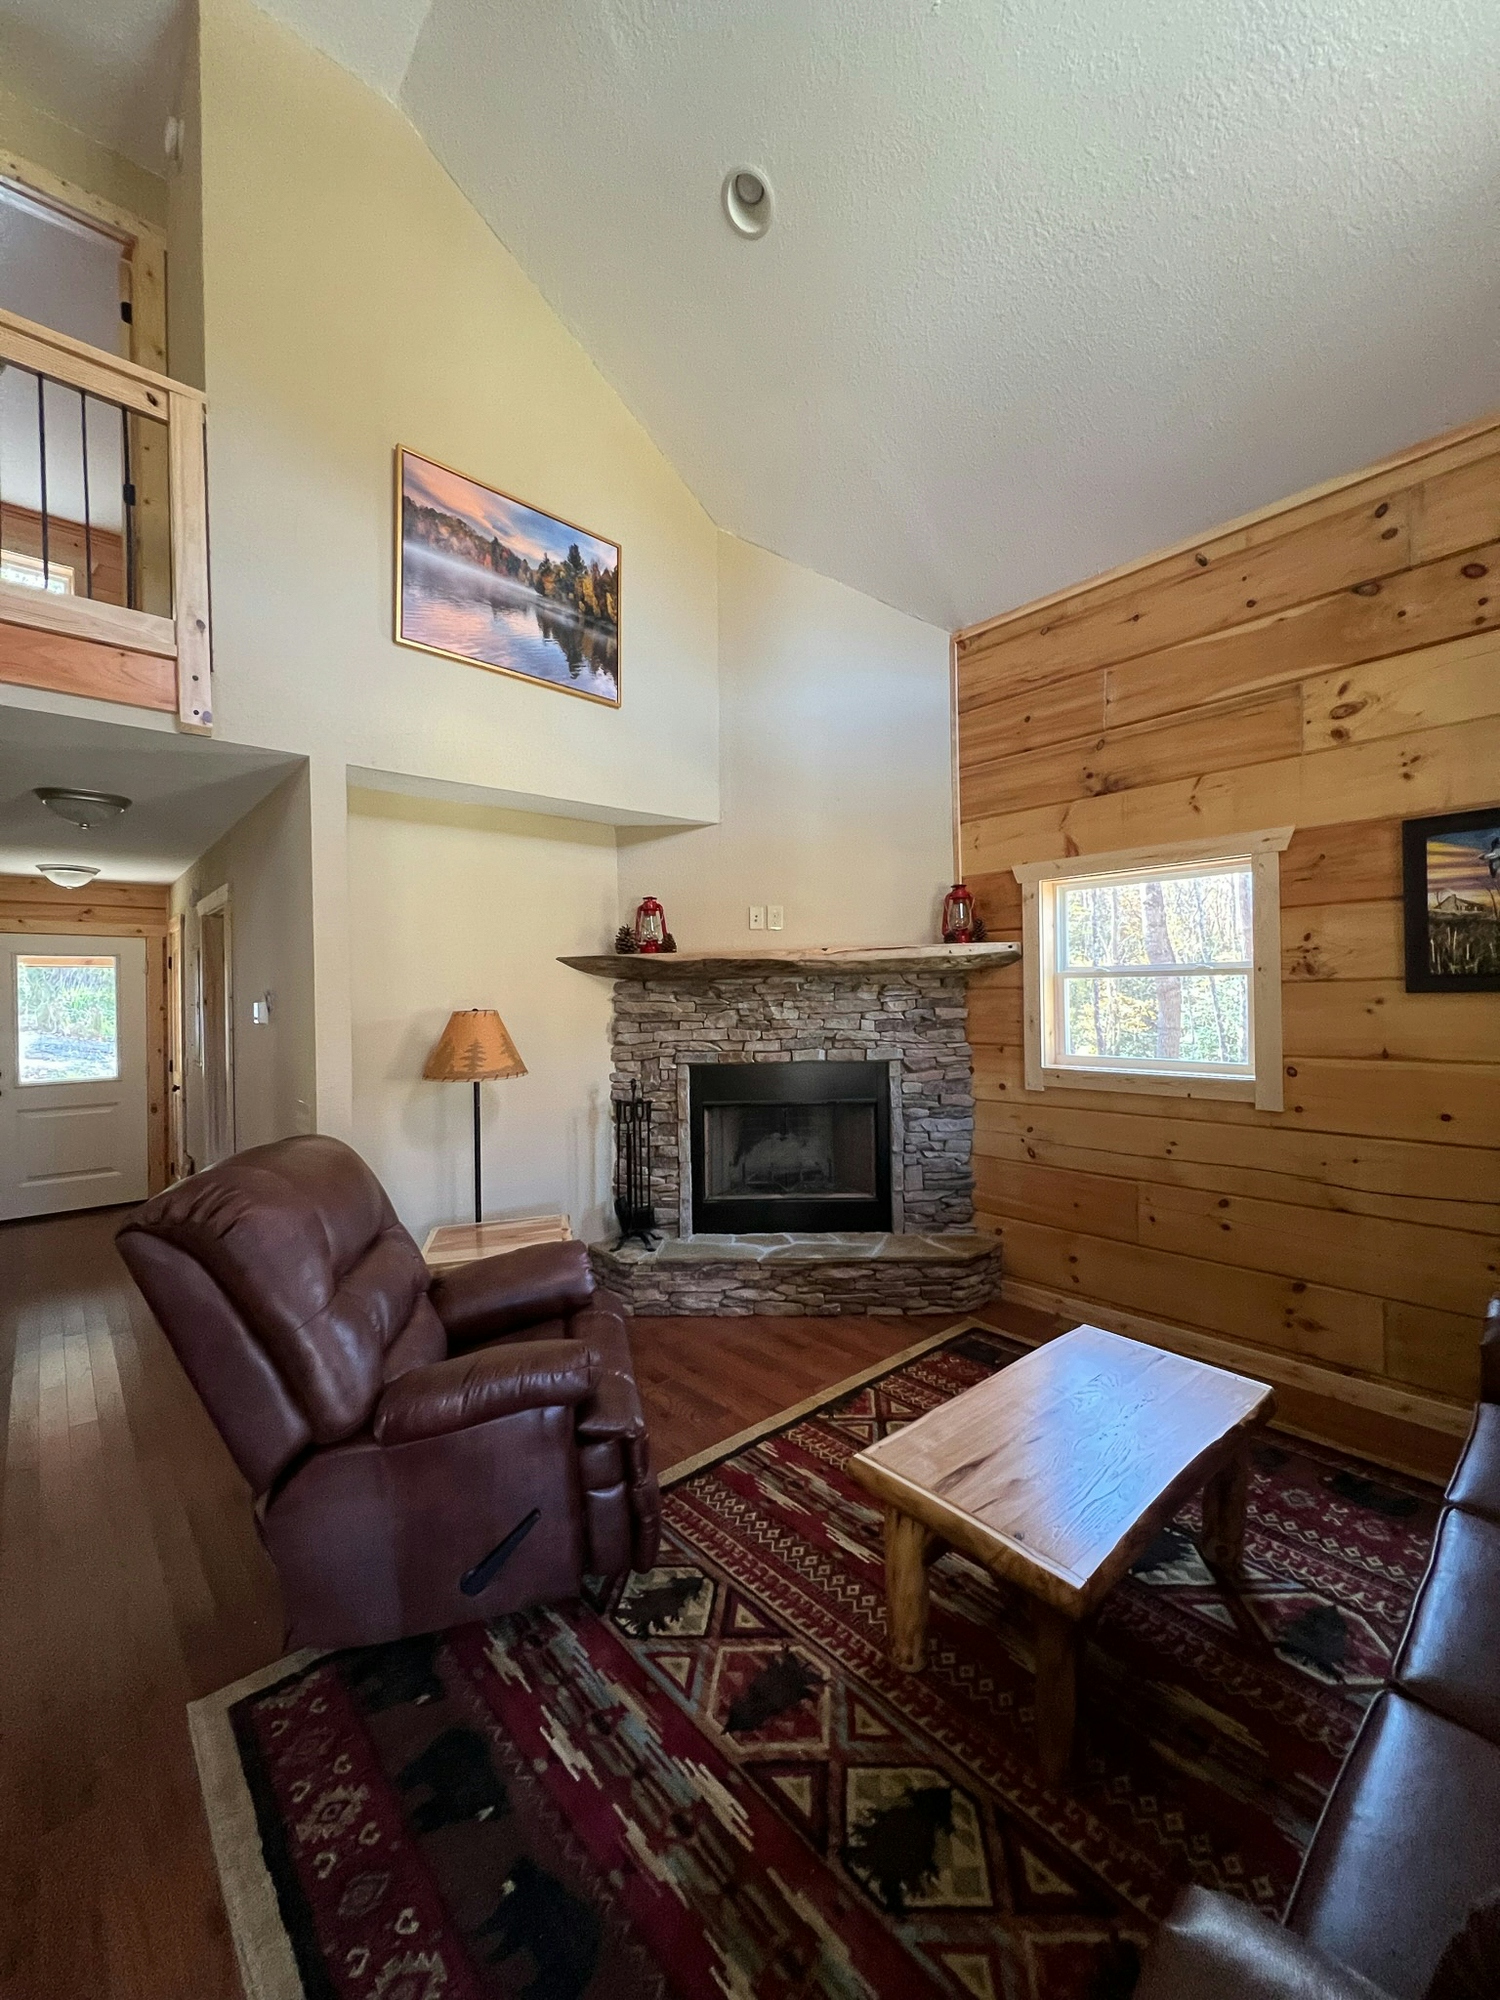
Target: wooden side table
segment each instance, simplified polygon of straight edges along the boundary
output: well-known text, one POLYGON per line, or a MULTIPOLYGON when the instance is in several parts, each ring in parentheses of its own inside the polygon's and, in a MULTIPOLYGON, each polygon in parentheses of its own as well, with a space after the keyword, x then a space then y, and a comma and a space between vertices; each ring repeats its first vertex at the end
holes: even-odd
POLYGON ((571 1241, 572 1235, 570 1220, 566 1215, 558 1214, 525 1218, 438 1226, 430 1231, 421 1249, 425 1262, 434 1274, 493 1255, 538 1244, 571 1241))
POLYGON ((926 1666, 927 1565, 950 1544, 1029 1594, 1035 1614, 1038 1746, 1042 1770, 1050 1783, 1063 1777, 1072 1754, 1078 1660, 1084 1623, 1181 1504, 1195 1491, 1203 1490, 1203 1554, 1231 1582, 1239 1572, 1244 1532, 1250 1438, 1275 1409, 1268 1385, 1089 1326, 1081 1325, 851 1458, 847 1470, 886 1506, 886 1577, 891 1660, 912 1673, 926 1666))

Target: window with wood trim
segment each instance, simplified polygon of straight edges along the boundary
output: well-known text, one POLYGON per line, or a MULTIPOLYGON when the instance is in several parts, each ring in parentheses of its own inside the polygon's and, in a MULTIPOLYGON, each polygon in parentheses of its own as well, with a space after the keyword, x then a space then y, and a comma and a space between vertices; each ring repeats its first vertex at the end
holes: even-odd
POLYGON ((1084 1088, 1242 1099, 1267 1109, 1281 1109, 1279 858, 1293 831, 1285 827, 1228 839, 1018 866, 1013 871, 1023 890, 1026 1088, 1084 1088))

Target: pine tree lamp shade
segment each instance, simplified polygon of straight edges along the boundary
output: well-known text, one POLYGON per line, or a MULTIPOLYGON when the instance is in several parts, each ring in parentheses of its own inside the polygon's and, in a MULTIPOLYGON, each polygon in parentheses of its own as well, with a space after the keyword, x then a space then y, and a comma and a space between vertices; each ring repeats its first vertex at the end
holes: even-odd
POLYGON ((474 1219, 477 1226, 482 1219, 481 1162, 481 1082, 519 1077, 528 1072, 499 1013, 485 1008, 453 1012, 424 1066, 423 1076, 431 1080, 470 1081, 473 1087, 474 1183, 474 1219))

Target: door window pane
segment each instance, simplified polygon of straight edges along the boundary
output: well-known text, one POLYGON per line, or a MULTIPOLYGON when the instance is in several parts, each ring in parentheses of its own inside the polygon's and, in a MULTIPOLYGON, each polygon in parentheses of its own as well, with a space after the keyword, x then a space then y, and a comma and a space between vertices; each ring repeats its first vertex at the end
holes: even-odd
POLYGON ((118 960, 115 956, 17 956, 15 961, 18 1038, 18 1077, 21 1084, 52 1084, 111 1080, 119 1075, 117 1016, 118 960))

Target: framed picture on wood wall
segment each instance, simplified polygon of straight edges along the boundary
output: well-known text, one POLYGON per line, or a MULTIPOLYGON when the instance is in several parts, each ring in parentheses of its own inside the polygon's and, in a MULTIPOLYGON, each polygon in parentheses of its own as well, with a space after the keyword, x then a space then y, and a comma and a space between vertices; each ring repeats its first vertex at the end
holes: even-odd
POLYGON ((1500 806, 1403 822, 1406 987, 1408 991, 1500 991, 1500 806))
POLYGON ((619 648, 620 546, 400 446, 396 453, 395 637, 398 643, 618 707, 621 701, 619 648))

